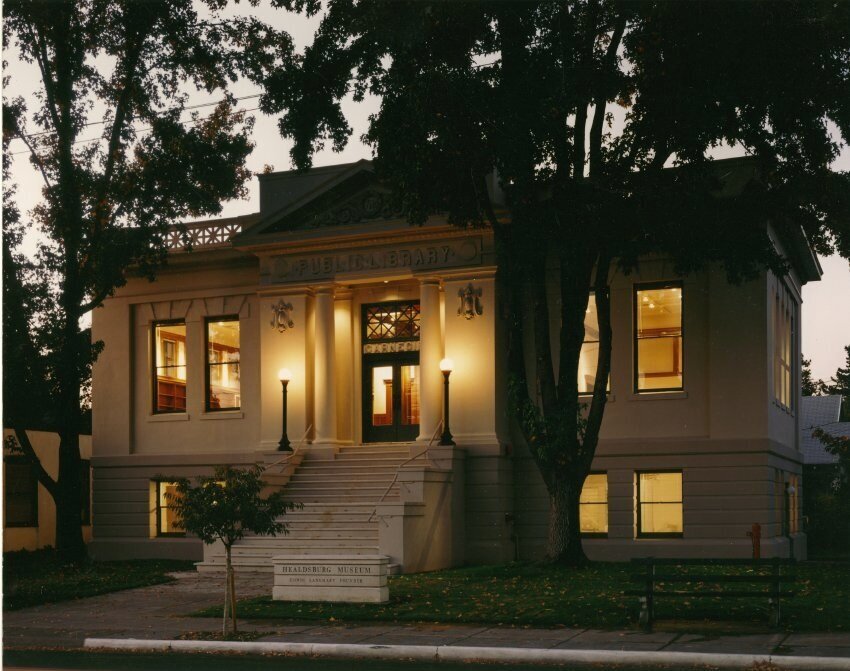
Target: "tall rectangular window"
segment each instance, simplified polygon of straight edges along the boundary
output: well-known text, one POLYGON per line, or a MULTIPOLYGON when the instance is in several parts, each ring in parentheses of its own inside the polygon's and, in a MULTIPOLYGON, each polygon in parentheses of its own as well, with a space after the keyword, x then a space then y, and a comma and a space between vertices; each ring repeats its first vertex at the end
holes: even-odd
POLYGON ((590 473, 585 480, 580 497, 580 529, 582 535, 593 536, 608 535, 608 485, 606 473, 590 473))
POLYGON ((206 363, 207 375, 206 410, 210 411, 239 409, 241 405, 240 380, 240 325, 238 317, 221 317, 207 320, 206 325, 206 363))
POLYGON ((682 286, 680 282, 639 286, 635 288, 635 387, 637 392, 683 390, 683 353, 682 286))
POLYGON ((682 471, 678 472, 642 472, 637 474, 638 524, 638 537, 675 536, 683 534, 683 514, 682 471))
POLYGON ((186 326, 184 321, 156 322, 153 327, 153 358, 154 362, 153 407, 155 413, 186 412, 186 326))
POLYGON ((798 389, 794 382, 794 369, 791 362, 796 361, 795 322, 796 303, 787 289, 777 282, 774 294, 773 314, 774 354, 773 360, 774 384, 774 398, 777 404, 783 408, 790 411, 794 409, 794 394, 792 390, 798 389))
POLYGON ((4 460, 4 472, 5 511, 4 522, 6 527, 38 527, 38 484, 35 469, 25 456, 7 456, 4 460))
MULTIPOLYGON (((578 372, 578 390, 580 394, 589 394, 593 393, 595 383, 599 351, 599 334, 598 315, 595 294, 591 292, 586 311, 584 323, 585 334, 580 354, 578 372)), ((610 376, 607 387, 610 391, 610 376)))
POLYGON ((179 535, 184 535, 184 531, 177 522, 177 516, 172 506, 172 502, 169 497, 177 492, 176 483, 165 481, 156 481, 156 522, 157 526, 156 531, 158 536, 179 535))

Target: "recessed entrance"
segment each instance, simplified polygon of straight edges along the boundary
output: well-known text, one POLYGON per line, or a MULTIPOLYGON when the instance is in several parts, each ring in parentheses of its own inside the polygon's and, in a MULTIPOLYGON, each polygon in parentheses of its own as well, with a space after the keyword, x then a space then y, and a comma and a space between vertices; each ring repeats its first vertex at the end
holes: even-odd
POLYGON ((415 440, 419 432, 419 319, 420 307, 418 302, 391 302, 363 306, 363 442, 398 442, 415 440))

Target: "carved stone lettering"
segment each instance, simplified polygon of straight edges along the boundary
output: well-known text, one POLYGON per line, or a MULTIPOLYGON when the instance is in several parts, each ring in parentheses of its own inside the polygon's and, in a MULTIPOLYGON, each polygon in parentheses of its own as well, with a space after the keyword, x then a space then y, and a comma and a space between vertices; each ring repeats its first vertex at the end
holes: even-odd
POLYGON ((345 250, 299 255, 280 255, 266 259, 263 276, 268 283, 274 284, 332 278, 337 275, 387 269, 409 269, 414 271, 476 265, 482 264, 482 242, 480 236, 446 242, 413 244, 405 246, 381 247, 367 251, 357 250, 345 250))

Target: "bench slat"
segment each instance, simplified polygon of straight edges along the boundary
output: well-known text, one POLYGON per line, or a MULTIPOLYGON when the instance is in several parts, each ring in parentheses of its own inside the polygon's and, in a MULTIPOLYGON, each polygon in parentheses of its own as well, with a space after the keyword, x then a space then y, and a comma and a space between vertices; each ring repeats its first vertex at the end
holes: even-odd
MULTIPOLYGON (((771 598, 777 596, 777 593, 772 591, 673 591, 653 590, 652 594, 653 598, 660 597, 764 597, 771 598)), ((632 596, 646 596, 646 590, 626 590, 623 595, 632 596)), ((796 593, 792 591, 785 591, 778 594, 779 598, 789 597, 793 597, 796 593)))
POLYGON ((654 582, 706 582, 710 583, 731 582, 792 582, 796 581, 796 576, 790 575, 764 575, 764 574, 748 576, 736 575, 725 575, 695 574, 691 575, 683 574, 678 575, 662 574, 633 574, 630 581, 639 582, 646 582, 650 580, 654 582))
POLYGON ((737 566, 746 565, 764 567, 794 565, 796 560, 786 558, 754 559, 739 558, 727 559, 674 559, 652 558, 633 558, 630 562, 634 565, 656 565, 660 566, 687 565, 724 566, 722 565, 737 566))

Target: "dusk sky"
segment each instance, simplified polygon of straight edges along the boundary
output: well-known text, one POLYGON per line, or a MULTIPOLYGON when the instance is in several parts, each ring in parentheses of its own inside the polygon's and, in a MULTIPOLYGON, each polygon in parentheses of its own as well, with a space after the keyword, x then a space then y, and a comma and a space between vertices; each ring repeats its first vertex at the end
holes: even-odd
MULTIPOLYGON (((850 267, 847 260, 834 256, 820 259, 824 270, 823 281, 806 285, 803 290, 803 355, 811 360, 814 377, 828 379, 845 360, 844 346, 850 344, 850 267)), ((258 172, 267 164, 281 171, 291 168, 288 154, 291 144, 280 137, 276 125, 276 119, 253 112, 256 119, 254 130, 255 148, 249 162, 249 168, 258 172)), ((376 109, 376 100, 370 99, 359 105, 350 101, 346 108, 355 131, 348 146, 341 154, 326 150, 316 156, 315 165, 320 166, 372 157, 370 149, 359 141, 359 136, 365 131, 368 115, 376 109)), ((22 141, 13 141, 9 150, 14 154, 12 178, 18 185, 17 201, 23 212, 29 211, 40 199, 41 180, 30 165, 22 141)), ((29 100, 30 112, 37 106, 32 96, 38 75, 36 67, 20 63, 13 48, 3 52, 9 67, 3 73, 12 77, 5 95, 10 97, 20 95, 29 100)), ((309 42, 317 21, 261 6, 258 12, 266 20, 288 30, 300 49, 309 42)), ((259 210, 258 183, 255 177, 251 182, 249 200, 225 203, 222 216, 230 216, 259 210)), ((260 92, 255 85, 243 81, 233 89, 237 96, 250 96, 260 92)), ((850 148, 845 146, 833 169, 845 171, 850 170, 850 148)), ((254 97, 241 101, 242 109, 251 110, 257 106, 258 99, 254 97)), ((197 94, 189 104, 203 103, 220 97, 197 94)), ((740 155, 741 151, 727 149, 716 153, 717 158, 740 155)), ((96 138, 99 132, 95 128, 83 134, 85 138, 96 138)), ((30 133, 37 130, 34 124, 29 124, 30 133)), ((240 5, 235 9, 244 11, 244 6, 240 5)), ((35 239, 28 240, 30 249, 35 239)))

